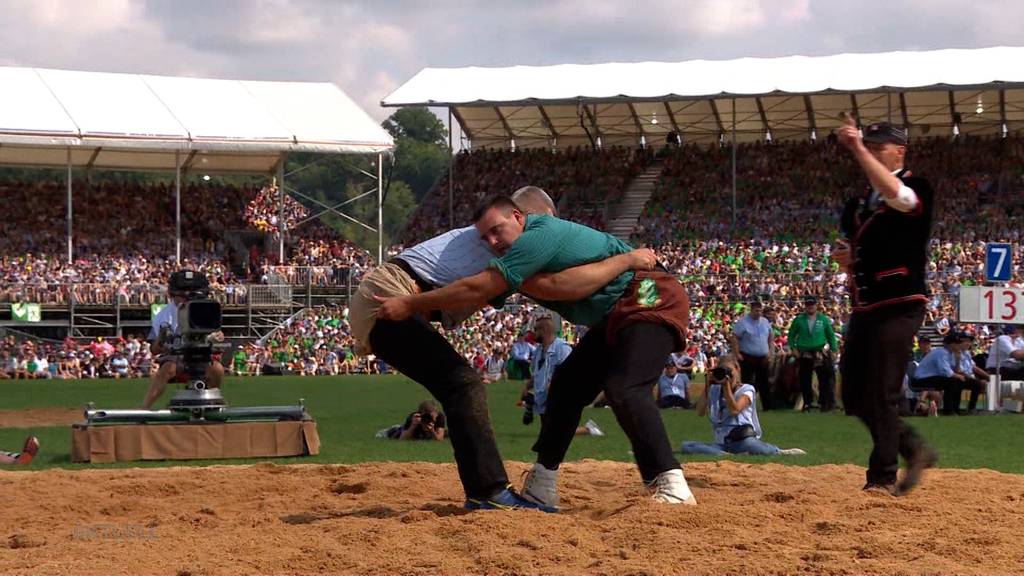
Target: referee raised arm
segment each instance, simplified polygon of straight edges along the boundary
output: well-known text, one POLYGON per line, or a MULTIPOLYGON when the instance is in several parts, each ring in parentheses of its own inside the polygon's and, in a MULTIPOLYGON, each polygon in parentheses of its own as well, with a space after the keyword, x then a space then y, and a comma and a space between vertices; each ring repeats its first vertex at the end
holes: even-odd
POLYGON ((884 122, 866 126, 863 138, 851 118, 847 116, 847 125, 839 130, 838 139, 853 155, 870 183, 862 193, 847 201, 841 217, 841 230, 844 238, 833 253, 835 260, 851 274, 852 311, 845 337, 841 369, 843 402, 847 413, 859 417, 869 429, 874 445, 869 461, 864 490, 883 490, 894 495, 904 494, 918 483, 924 470, 934 465, 938 455, 897 415, 903 376, 910 357, 913 339, 924 318, 927 295, 925 275, 934 201, 932 188, 927 180, 911 173, 903 166, 908 139, 906 130, 884 122), (898 456, 905 458, 906 472, 897 485, 898 456))

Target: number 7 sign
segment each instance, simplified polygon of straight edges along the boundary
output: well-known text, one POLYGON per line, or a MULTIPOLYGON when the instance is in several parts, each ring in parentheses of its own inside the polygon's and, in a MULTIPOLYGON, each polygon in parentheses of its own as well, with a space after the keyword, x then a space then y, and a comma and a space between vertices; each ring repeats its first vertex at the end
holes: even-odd
POLYGON ((985 249, 985 278, 986 282, 1006 282, 1010 281, 1012 275, 1013 259, 1013 254, 1011 245, 1007 243, 987 243, 985 249))

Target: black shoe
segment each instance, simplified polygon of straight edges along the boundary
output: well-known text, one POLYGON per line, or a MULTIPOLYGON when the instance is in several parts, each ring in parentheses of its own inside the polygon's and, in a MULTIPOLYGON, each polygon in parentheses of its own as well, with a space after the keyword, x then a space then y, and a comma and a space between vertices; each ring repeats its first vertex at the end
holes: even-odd
POLYGON ((907 460, 905 472, 902 479, 897 485, 897 494, 902 495, 907 493, 913 489, 920 481, 923 475, 924 470, 934 467, 938 460, 938 454, 933 450, 926 446, 922 446, 913 454, 907 460))
POLYGON ((897 490, 896 485, 891 483, 887 484, 874 482, 867 482, 864 486, 862 490, 866 492, 875 492, 884 493, 891 496, 897 496, 897 490))
POLYGON ((803 414, 804 413, 811 412, 814 407, 813 405, 809 405, 805 404, 802 409, 803 414))
POLYGON ((532 411, 524 411, 522 419, 522 423, 525 425, 531 425, 534 419, 534 415, 532 411))

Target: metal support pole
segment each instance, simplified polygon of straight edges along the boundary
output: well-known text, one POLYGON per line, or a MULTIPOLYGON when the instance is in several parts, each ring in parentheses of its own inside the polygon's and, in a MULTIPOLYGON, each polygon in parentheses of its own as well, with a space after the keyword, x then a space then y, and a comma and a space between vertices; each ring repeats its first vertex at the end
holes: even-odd
POLYGON ((284 265, 284 238, 286 230, 284 206, 285 190, 285 174, 284 170, 285 158, 283 155, 277 168, 277 183, 279 195, 279 212, 278 223, 279 245, 279 254, 278 265, 284 265))
POLYGON ((449 169, 448 179, 449 213, 449 229, 454 229, 454 195, 453 191, 454 175, 454 157, 452 133, 453 129, 452 119, 452 110, 449 106, 448 111, 448 124, 449 128, 448 141, 449 155, 448 159, 449 169))
POLYGON ((732 100, 732 140, 731 161, 732 183, 732 224, 733 230, 735 230, 737 215, 737 178, 736 174, 737 166, 737 144, 736 140, 737 132, 736 109, 736 101, 734 97, 732 100))
POLYGON ((73 241, 72 237, 73 227, 73 211, 72 190, 73 186, 72 181, 72 156, 70 146, 67 150, 66 163, 66 197, 67 203, 67 235, 66 239, 67 249, 67 259, 69 264, 73 262, 73 241))
POLYGON ((176 209, 176 251, 175 256, 177 265, 181 265, 181 172, 180 151, 175 151, 175 187, 176 209))
POLYGON ((378 234, 378 265, 383 263, 383 177, 382 167, 383 157, 383 153, 378 153, 377 170, 377 180, 378 202, 377 210, 378 222, 377 230, 378 234))

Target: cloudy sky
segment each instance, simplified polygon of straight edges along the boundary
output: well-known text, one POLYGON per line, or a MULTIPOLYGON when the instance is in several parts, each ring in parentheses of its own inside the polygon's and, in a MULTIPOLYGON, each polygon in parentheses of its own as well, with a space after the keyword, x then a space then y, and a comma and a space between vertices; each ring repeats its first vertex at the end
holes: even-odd
POLYGON ((1024 0, 630 0, 508 0, 492 2, 457 0, 0 0, 0 65, 244 79, 333 81, 360 103, 375 117, 382 120, 389 112, 379 107, 380 100, 423 67, 494 66, 653 60, 726 59, 747 56, 822 55, 834 53, 1024 45, 1024 0))

